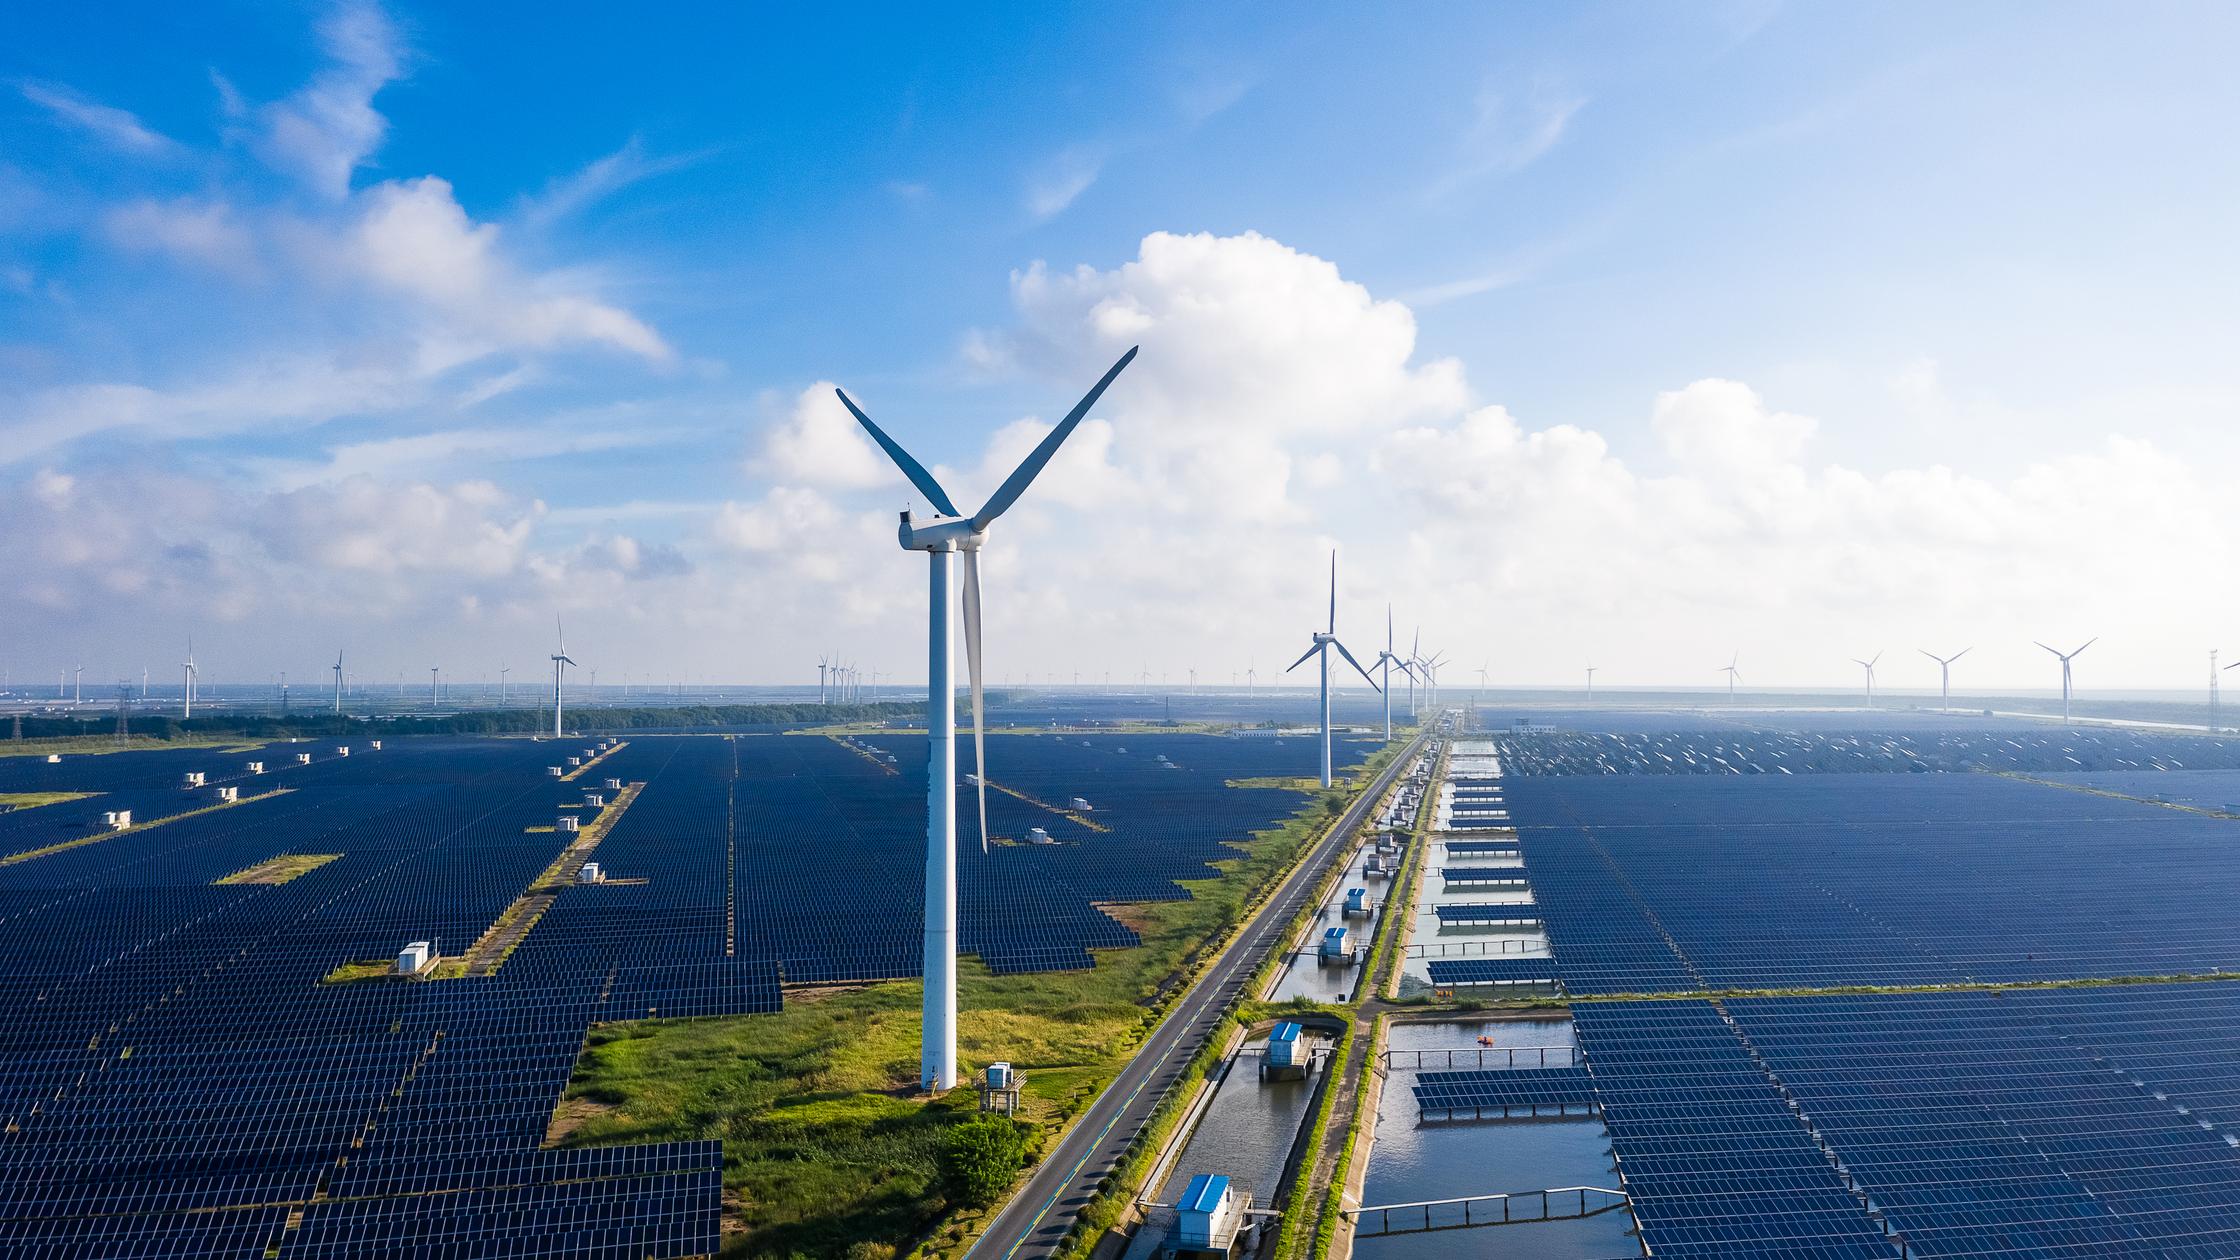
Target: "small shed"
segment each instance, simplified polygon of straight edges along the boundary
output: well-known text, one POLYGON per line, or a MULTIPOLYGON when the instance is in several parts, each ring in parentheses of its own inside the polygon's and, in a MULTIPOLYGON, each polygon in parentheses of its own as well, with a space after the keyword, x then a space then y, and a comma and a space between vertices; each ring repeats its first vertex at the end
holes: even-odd
POLYGON ((122 830, 132 826, 133 815, 130 809, 104 811, 104 825, 113 830, 122 830))
POLYGON ((1345 926, 1333 926, 1325 930, 1321 938, 1320 951, 1321 958, 1327 961, 1351 961, 1350 932, 1345 926))
POLYGON ((383 746, 381 740, 376 739, 368 741, 369 749, 375 751, 380 751, 383 746))
POLYGON ((618 777, 609 777, 603 780, 604 788, 611 791, 619 791, 623 786, 622 780, 618 777))
POLYGON ((46 764, 58 764, 63 760, 60 754, 51 753, 45 756, 46 764))
POLYGON ((580 823, 578 817, 572 814, 561 814, 556 817, 555 831, 569 833, 575 833, 580 831, 580 823))
POLYGON ((1074 796, 1069 799, 1069 809, 1078 812, 1093 812, 1093 807, 1084 797, 1074 796))
POLYGON ((584 884, 596 884, 605 882, 606 876, 600 864, 595 861, 586 861, 579 871, 578 882, 584 884))
POLYGON ((265 772, 264 763, 261 761, 249 761, 245 763, 245 772, 252 775, 257 775, 265 772))
POLYGON ((308 753, 299 753, 295 755, 296 764, 303 765, 309 765, 312 761, 312 756, 308 753))
POLYGON ((206 776, 204 772, 185 772, 184 777, 184 787, 191 789, 205 786, 206 776))
POLYGON ((396 967, 398 974, 416 975, 426 970, 432 960, 432 949, 429 941, 421 940, 408 943, 397 956, 396 967))
POLYGON ((335 749, 336 756, 341 757, 346 757, 352 754, 350 745, 338 745, 335 749))
POLYGON ((1371 914, 1371 908, 1366 900, 1367 890, 1361 887, 1347 889, 1343 911, 1346 917, 1365 917, 1371 914))
POLYGON ((239 798, 239 789, 235 786, 228 785, 214 788, 214 799, 220 803, 236 803, 239 798))
POLYGON ((1037 845, 1046 845, 1055 843, 1045 828, 1037 826, 1029 829, 1026 837, 1027 843, 1037 845))
POLYGON ((556 765, 547 767, 547 775, 551 777, 561 777, 564 773, 562 767, 556 765))
POLYGON ((1227 1175, 1197 1174, 1191 1178, 1176 1206, 1178 1216, 1174 1240, 1179 1250, 1226 1253, 1234 1240, 1242 1217, 1235 1189, 1227 1175))

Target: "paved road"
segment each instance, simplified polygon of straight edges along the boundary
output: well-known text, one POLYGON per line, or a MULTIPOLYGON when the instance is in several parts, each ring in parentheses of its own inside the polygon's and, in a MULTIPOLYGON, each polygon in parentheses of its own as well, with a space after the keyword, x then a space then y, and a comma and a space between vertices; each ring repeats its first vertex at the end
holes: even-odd
POLYGON ((1207 1038, 1219 1029, 1224 1012, 1269 952, 1280 947, 1290 923, 1333 858, 1344 854, 1362 820, 1395 778, 1411 764, 1424 740, 1421 735, 1389 763, 1368 792, 1361 793, 1311 856, 1300 863, 1150 1035, 1129 1064, 1087 1110, 966 1255, 968 1260, 1009 1260, 1053 1255, 1075 1218, 1117 1163, 1167 1091, 1173 1087, 1207 1038))

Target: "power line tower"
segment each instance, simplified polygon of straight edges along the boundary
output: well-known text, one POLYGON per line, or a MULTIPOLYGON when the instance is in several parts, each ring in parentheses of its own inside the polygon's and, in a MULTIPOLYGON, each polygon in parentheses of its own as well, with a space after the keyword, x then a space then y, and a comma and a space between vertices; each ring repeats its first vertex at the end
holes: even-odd
POLYGON ((129 685, 120 683, 117 689, 115 742, 121 748, 129 744, 129 712, 131 696, 129 685))

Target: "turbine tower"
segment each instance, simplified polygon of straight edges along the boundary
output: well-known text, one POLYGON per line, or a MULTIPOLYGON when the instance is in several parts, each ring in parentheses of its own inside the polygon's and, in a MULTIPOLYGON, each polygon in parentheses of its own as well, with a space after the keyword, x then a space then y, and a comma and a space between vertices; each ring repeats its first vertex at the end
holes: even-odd
POLYGON ((192 639, 190 634, 187 647, 186 660, 182 663, 183 673, 183 720, 191 718, 198 673, 192 649, 192 639))
MULTIPOLYGON (((1375 664, 1382 675, 1382 682, 1379 688, 1383 698, 1384 738, 1389 742, 1392 738, 1390 672, 1395 665, 1411 679, 1411 692, 1413 676, 1412 666, 1393 651, 1393 632, 1391 608, 1388 603, 1388 631, 1386 647, 1380 651, 1375 664)), ((1247 670, 1248 686, 1252 673, 1247 670)))
POLYGON ((440 704, 439 673, 439 667, 430 667, 431 679, 431 708, 435 707, 440 704))
POLYGON ((74 667, 73 684, 73 705, 82 704, 82 675, 84 671, 84 666, 80 665, 74 667))
POLYGON ((1736 697, 1735 689, 1739 679, 1739 650, 1731 658, 1729 666, 1723 667, 1722 672, 1727 675, 1729 699, 1730 705, 1735 703, 1736 697))
POLYGON ((1865 707, 1870 709, 1874 707, 1874 668, 1883 652, 1878 651, 1872 659, 1852 658, 1856 664, 1861 665, 1865 671, 1865 707))
POLYGON ((1586 699, 1589 704, 1593 703, 1594 685, 1594 676, 1598 671, 1598 667, 1588 666, 1586 670, 1586 699))
POLYGON ((1940 667, 1940 704, 1943 709, 1949 711, 1949 666, 1972 650, 1972 646, 1948 657, 1939 657, 1925 649, 1918 649, 1922 654, 1939 663, 1940 667))
POLYGON ((951 558, 963 554, 963 627, 972 707, 982 844, 986 845, 985 772, 982 720, 981 594, 977 557, 990 525, 1017 501, 1138 350, 1131 347, 1013 472, 975 515, 964 516, 930 472, 877 426, 841 391, 835 390, 843 404, 937 512, 930 522, 915 525, 910 511, 901 512, 897 536, 901 548, 929 555, 928 660, 928 809, 921 1086, 930 1093, 944 1091, 956 1085, 957 927, 954 664, 949 635, 956 604, 951 558))
POLYGON ((2079 655, 2096 641, 2096 637, 2070 652, 2065 654, 2040 642, 2036 644, 2059 659, 2061 666, 2063 710, 2063 720, 2065 725, 2071 724, 2072 676, 2071 662, 2075 656, 2079 655))
POLYGON ((554 737, 559 738, 563 734, 562 723, 563 718, 562 687, 565 668, 577 664, 566 654, 564 640, 564 626, 556 619, 557 650, 550 658, 554 668, 554 737))
MULTIPOLYGON (((2218 664, 2218 651, 2212 650, 2210 654, 2210 734, 2217 734, 2219 729, 2219 688, 2220 672, 2218 664)), ((2240 666, 2240 660, 2221 667, 2226 670, 2240 666)))
POLYGON ((343 652, 339 647, 337 659, 332 668, 334 679, 333 712, 338 715, 342 713, 343 671, 343 652))
POLYGON ((1332 739, 1329 649, 1333 647, 1376 689, 1377 683, 1335 636, 1336 576, 1336 553, 1333 549, 1332 557, 1328 630, 1314 633, 1312 646, 1286 669, 1286 673, 1313 657, 1319 657, 1319 700, 1321 721, 1320 782, 1324 788, 1332 787, 1332 739))

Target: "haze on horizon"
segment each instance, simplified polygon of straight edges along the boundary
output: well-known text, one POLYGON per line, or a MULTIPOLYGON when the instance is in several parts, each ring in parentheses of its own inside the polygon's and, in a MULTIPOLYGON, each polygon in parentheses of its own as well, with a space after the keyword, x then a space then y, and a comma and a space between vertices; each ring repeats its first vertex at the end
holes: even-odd
POLYGON ((893 541, 908 489, 835 401, 835 383, 976 503, 1125 345, 1144 351, 995 536, 986 557, 989 677, 1274 674, 1320 617, 1328 549, 1340 550, 1340 635, 1374 653, 1390 601, 1399 627, 1502 685, 1686 686, 1710 689, 1738 649, 1751 686, 1853 688, 1866 655, 1891 695, 1934 689, 1933 651, 1973 646, 1954 693, 2056 687, 2048 644, 2101 640, 2078 664, 2079 691, 2199 689, 2211 647, 2240 659, 2232 425, 2240 406, 2234 47, 2240 10, 2208 5, 1439 7, 1405 23, 1340 4, 1256 10, 1156 4, 1128 21, 1021 6, 964 20, 910 9, 846 26, 806 12, 638 15, 595 6, 221 5, 23 13, 0 60, 0 489, 9 505, 7 669, 20 689, 81 663, 89 679, 172 678, 190 632, 208 680, 319 679, 341 645, 368 678, 535 676, 563 617, 572 654, 616 677, 803 684, 828 653, 901 681, 923 677, 922 571, 893 541))

